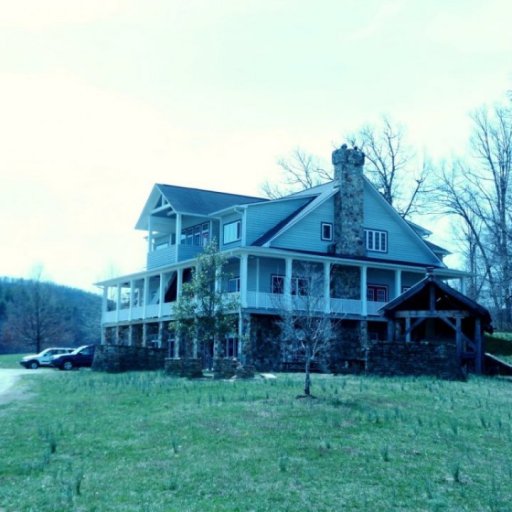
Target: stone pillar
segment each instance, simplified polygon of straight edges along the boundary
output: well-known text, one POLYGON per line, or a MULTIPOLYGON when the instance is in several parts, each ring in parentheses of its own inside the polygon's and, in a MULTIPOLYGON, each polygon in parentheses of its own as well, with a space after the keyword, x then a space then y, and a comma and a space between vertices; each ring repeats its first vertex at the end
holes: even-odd
POLYGON ((335 179, 338 183, 339 190, 334 199, 334 230, 335 252, 340 255, 361 256, 365 254, 363 223, 364 217, 364 182, 363 175, 364 153, 355 147, 349 150, 345 144, 331 154, 335 172, 335 179))

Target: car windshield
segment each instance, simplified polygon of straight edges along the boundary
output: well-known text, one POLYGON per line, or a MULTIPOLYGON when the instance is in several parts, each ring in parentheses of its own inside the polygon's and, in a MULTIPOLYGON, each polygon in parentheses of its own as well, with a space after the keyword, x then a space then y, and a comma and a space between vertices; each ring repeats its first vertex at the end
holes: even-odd
POLYGON ((86 345, 79 347, 72 351, 71 354, 76 354, 80 352, 88 346, 86 345))

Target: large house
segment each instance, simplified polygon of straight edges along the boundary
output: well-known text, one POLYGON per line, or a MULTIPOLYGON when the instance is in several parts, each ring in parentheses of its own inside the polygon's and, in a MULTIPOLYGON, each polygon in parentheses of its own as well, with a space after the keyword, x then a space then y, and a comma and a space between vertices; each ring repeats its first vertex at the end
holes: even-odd
POLYGON ((226 255, 230 277, 219 284, 225 292, 239 296, 238 331, 224 341, 224 356, 250 361, 261 368, 275 368, 283 357, 276 343, 275 319, 280 307, 294 304, 292 299, 311 291, 312 285, 302 269, 312 267, 320 278, 315 289, 321 300, 318 313, 340 319, 341 333, 334 358, 345 364, 358 357, 358 352, 368 341, 386 339, 386 320, 379 312, 380 308, 423 279, 427 270, 441 280, 463 279, 464 273, 447 267, 443 260, 448 251, 428 241, 429 231, 403 219, 363 175, 364 154, 356 148, 348 149, 345 145, 333 152, 334 181, 277 199, 269 199, 160 184, 154 185, 135 228, 147 233, 147 268, 143 271, 103 281, 102 344, 167 348, 172 358, 184 355, 185 348, 176 343, 168 329, 173 317, 173 305, 180 295, 184 283, 190 280, 198 255, 209 241, 216 239, 221 252, 226 255))

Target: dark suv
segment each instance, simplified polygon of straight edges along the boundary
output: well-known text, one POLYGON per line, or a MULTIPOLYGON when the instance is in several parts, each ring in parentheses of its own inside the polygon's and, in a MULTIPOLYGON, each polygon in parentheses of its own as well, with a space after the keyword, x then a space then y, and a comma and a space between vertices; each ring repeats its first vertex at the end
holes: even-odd
POLYGON ((91 367, 94 357, 95 345, 86 345, 80 347, 68 354, 64 354, 53 357, 50 364, 54 367, 58 368, 61 370, 71 370, 75 368, 87 367, 91 367))

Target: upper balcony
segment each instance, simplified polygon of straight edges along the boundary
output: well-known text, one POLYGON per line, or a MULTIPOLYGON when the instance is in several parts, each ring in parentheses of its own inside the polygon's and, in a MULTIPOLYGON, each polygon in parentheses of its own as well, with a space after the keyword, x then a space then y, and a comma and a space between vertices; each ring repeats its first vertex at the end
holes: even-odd
POLYGON ((161 267, 175 264, 179 262, 197 257, 204 249, 202 246, 188 245, 181 244, 177 245, 173 244, 165 247, 160 247, 152 251, 147 254, 147 269, 149 270, 161 267))

